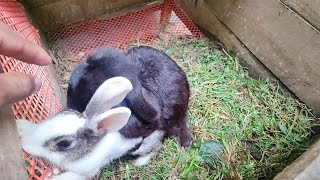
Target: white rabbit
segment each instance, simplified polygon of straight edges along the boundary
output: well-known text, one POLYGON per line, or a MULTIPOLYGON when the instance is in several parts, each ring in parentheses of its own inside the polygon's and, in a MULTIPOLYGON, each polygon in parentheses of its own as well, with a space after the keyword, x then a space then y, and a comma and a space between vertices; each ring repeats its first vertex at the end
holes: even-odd
POLYGON ((67 110, 59 113, 40 124, 34 124, 26 120, 17 120, 18 129, 21 137, 22 146, 25 151, 32 155, 44 158, 54 165, 64 169, 67 171, 59 175, 52 178, 56 180, 59 179, 78 180, 85 179, 89 177, 93 177, 97 174, 103 166, 124 155, 137 146, 142 143, 142 138, 126 138, 119 133, 119 130, 126 125, 131 113, 130 109, 123 107, 111 108, 118 104, 124 99, 128 92, 132 90, 132 85, 130 81, 123 77, 115 77, 107 80, 97 89, 83 114, 76 111, 71 111, 67 110))

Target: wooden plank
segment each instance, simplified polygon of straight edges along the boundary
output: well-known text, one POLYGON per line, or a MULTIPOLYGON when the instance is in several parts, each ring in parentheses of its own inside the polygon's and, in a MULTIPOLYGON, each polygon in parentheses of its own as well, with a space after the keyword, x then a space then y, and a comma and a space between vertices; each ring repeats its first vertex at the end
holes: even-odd
POLYGON ((25 7, 29 8, 34 7, 32 8, 41 6, 52 3, 59 1, 60 0, 21 0, 21 1, 25 6, 25 7))
POLYGON ((284 6, 276 0, 204 0, 221 22, 227 26, 248 49, 270 70, 301 100, 314 110, 316 115, 320 115, 320 63, 319 59, 320 55, 320 34, 305 21, 284 6))
POLYGON ((318 30, 320 30, 320 1, 318 0, 281 0, 281 1, 296 12, 308 22, 312 25, 318 30))
MULTIPOLYGON (((8 106, 0 109, 0 172, 2 180, 21 180, 28 179, 26 168, 22 155, 21 141, 18 135, 17 130, 16 124, 11 107, 8 106)), ((2 72, 1 68, 0 72, 2 72)))
POLYGON ((103 16, 94 17, 97 19, 104 20, 108 20, 116 17, 123 16, 127 15, 128 14, 137 12, 160 5, 164 3, 164 0, 154 0, 152 1, 139 4, 133 5, 129 7, 124 8, 118 11, 117 11, 102 15, 103 16))
POLYGON ((275 180, 318 180, 320 176, 320 170, 319 172, 320 162, 320 141, 318 141, 312 146, 304 154, 294 161, 291 165, 287 167, 280 173, 273 179, 275 180))
POLYGON ((118 1, 112 0, 92 0, 88 1, 82 0, 60 0, 54 2, 37 7, 33 8, 29 8, 29 10, 32 15, 37 21, 42 30, 46 32, 63 26, 78 22, 83 20, 100 16, 126 8, 139 4, 143 4, 153 2, 156 0, 116 0, 118 1))
POLYGON ((251 53, 249 49, 247 49, 231 31, 217 18, 213 12, 204 1, 198 0, 200 1, 188 0, 177 0, 178 3, 184 10, 193 21, 200 27, 206 31, 210 33, 224 45, 228 50, 232 51, 235 55, 239 57, 241 64, 247 67, 251 76, 258 78, 272 79, 276 79, 270 71, 251 53))

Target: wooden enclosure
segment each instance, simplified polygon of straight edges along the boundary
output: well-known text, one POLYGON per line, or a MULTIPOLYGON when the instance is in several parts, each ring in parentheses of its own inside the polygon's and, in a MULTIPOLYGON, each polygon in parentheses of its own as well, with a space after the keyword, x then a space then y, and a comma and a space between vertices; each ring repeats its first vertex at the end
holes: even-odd
MULTIPOLYGON (((226 48, 234 52, 249 69, 249 73, 256 77, 270 78, 279 80, 314 112, 318 117, 320 114, 320 35, 319 31, 320 27, 320 2, 308 0, 177 0, 180 4, 197 25, 214 36, 224 44, 226 48)), ((276 177, 277 180, 292 179, 308 179, 310 180, 319 178, 319 172, 318 168, 320 164, 319 147, 319 142, 317 142, 303 155, 276 177)))
POLYGON ((227 48, 236 53, 249 66, 251 74, 266 77, 277 78, 302 101, 314 110, 315 114, 320 115, 320 56, 320 36, 319 32, 320 24, 320 2, 316 1, 302 0, 234 0, 179 0, 180 4, 194 21, 205 30, 211 33, 224 44, 227 48))
MULTIPOLYGON (((277 79, 313 110, 316 115, 320 116, 320 18, 320 1, 304 0, 176 0, 189 16, 197 25, 220 41, 229 50, 235 53, 248 68, 251 75, 257 77, 277 79)), ((34 20, 41 30, 45 32, 89 18, 110 18, 112 13, 128 12, 133 9, 155 5, 163 2, 163 0, 21 0, 25 7, 32 17, 38 17, 34 20)), ((316 179, 320 176, 317 169, 320 164, 320 141, 274 179, 316 179)), ((18 139, 17 134, 12 134, 13 143, 4 149, 5 153, 11 152, 5 159, 9 162, 20 162, 16 165, 10 163, 12 169, 22 169, 22 163, 19 153, 18 139)), ((63 95, 56 79, 53 67, 47 67, 53 88, 60 101, 65 104, 63 95)), ((7 131, 17 132, 9 121, 5 125, 2 137, 6 137, 7 131)), ((12 114, 0 112, 1 119, 13 119, 12 114)), ((22 178, 26 175, 21 171, 14 171, 22 178)), ((1 167, 2 173, 7 169, 1 167)), ((44 43, 44 49, 48 49, 44 43)))

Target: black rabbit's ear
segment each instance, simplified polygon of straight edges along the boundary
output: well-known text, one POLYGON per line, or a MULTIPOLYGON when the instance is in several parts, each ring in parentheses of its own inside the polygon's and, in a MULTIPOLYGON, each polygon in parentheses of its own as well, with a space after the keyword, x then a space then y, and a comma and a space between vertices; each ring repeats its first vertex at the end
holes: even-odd
POLYGON ((123 77, 115 77, 107 80, 98 88, 89 102, 84 112, 84 116, 89 119, 90 119, 95 115, 99 115, 109 110, 113 107, 120 103, 125 97, 132 89, 133 88, 131 82, 127 79, 123 77))

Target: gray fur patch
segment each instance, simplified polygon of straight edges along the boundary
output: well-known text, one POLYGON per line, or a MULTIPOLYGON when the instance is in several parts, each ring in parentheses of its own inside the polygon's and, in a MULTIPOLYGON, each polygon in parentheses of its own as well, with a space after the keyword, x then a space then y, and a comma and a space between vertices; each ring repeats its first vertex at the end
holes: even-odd
POLYGON ((91 152, 99 141, 100 141, 105 134, 95 134, 93 130, 87 129, 79 129, 77 133, 74 135, 68 135, 52 138, 45 143, 44 146, 54 152, 58 152, 64 154, 67 159, 71 161, 75 161, 85 156, 91 152))

